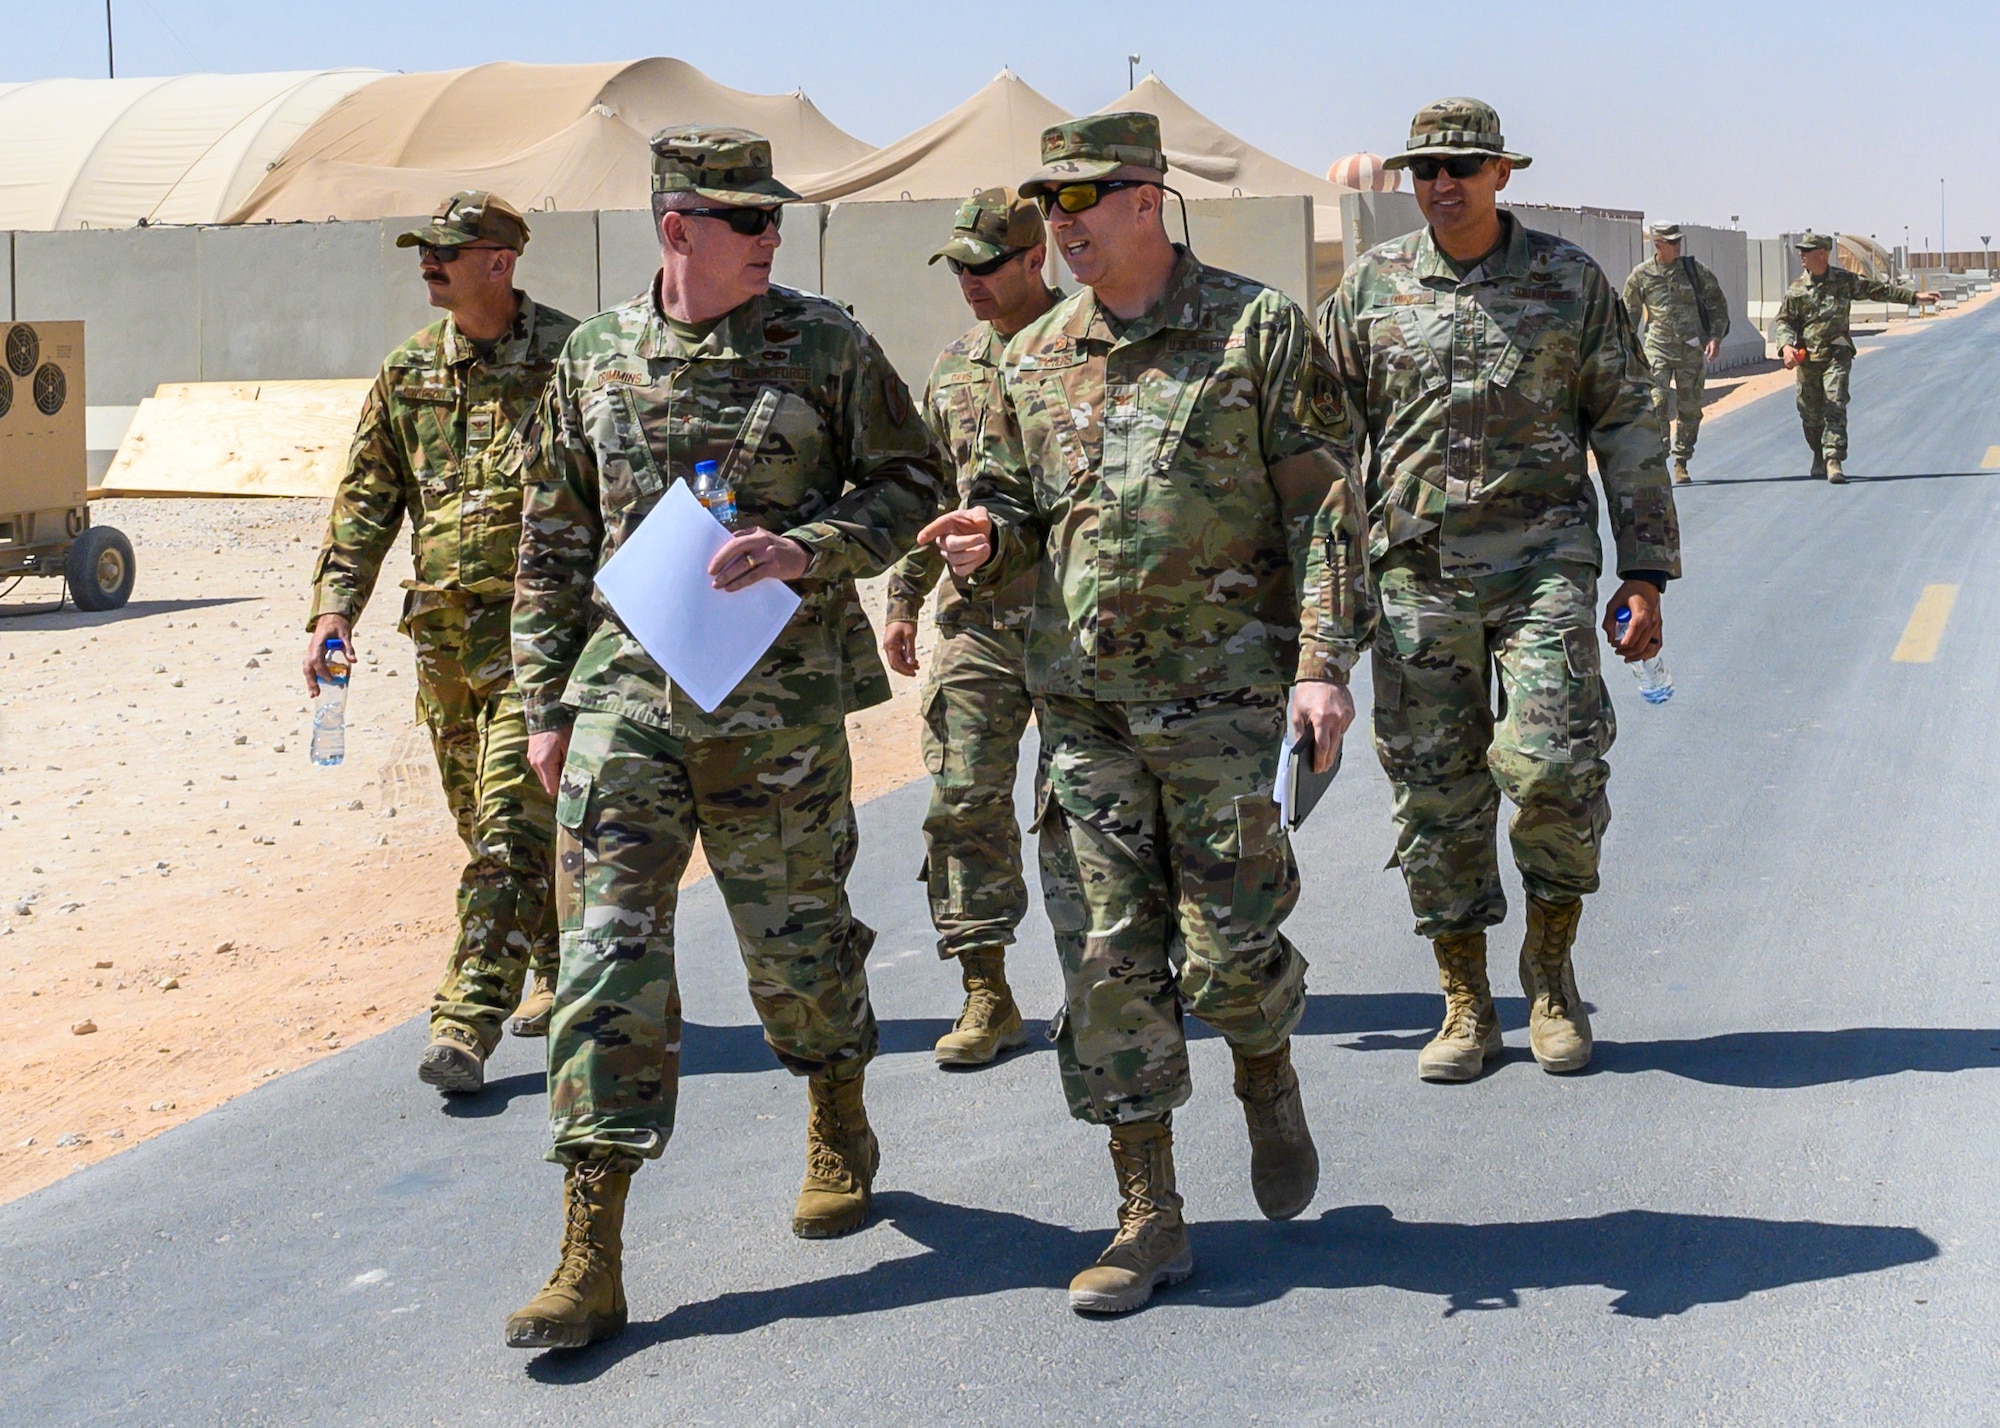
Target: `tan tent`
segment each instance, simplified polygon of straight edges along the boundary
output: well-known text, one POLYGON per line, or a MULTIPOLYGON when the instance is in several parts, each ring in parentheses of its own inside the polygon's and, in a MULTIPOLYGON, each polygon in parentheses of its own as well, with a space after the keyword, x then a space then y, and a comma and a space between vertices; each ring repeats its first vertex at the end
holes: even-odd
POLYGON ((377 70, 347 70, 111 80, 56 79, 0 86, 0 230, 44 230, 133 226, 138 223, 214 223, 237 207, 306 128, 338 101, 381 77, 377 70))
POLYGON ((635 62, 567 65, 495 63, 457 71, 390 76, 327 111, 292 147, 230 221, 364 219, 429 211, 444 194, 463 188, 488 188, 522 207, 570 210, 643 208, 649 203, 648 137, 667 125, 700 121, 740 125, 770 137, 779 174, 787 178, 836 168, 868 154, 870 146, 832 125, 803 93, 758 96, 723 86, 681 60, 658 58, 635 62))
POLYGON ((1039 165, 1039 136, 1046 127, 1073 117, 1005 69, 956 109, 902 139, 835 170, 792 180, 806 198, 814 201, 960 198, 984 187, 1016 184, 1039 165))
POLYGON ((1339 188, 1240 139, 1185 102, 1155 74, 1149 73, 1136 87, 1096 112, 1140 111, 1155 114, 1161 121, 1162 139, 1172 171, 1168 180, 1188 197, 1269 197, 1303 195, 1311 198, 1314 210, 1315 290, 1322 298, 1338 284, 1343 259, 1339 188))

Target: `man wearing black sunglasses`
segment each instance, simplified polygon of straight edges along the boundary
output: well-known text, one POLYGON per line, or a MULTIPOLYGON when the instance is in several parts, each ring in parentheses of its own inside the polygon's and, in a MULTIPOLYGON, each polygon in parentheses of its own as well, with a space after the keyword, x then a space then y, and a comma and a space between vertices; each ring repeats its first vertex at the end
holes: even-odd
POLYGON ((567 1168, 561 1263, 541 1293, 508 1321, 507 1342, 521 1348, 575 1347, 623 1330, 622 1217, 631 1173, 664 1151, 674 1128, 682 1025, 675 936, 679 883, 698 837, 730 913, 752 1000, 778 1062, 808 1083, 806 1167, 791 1226, 802 1239, 841 1236, 867 1223, 879 1151, 863 1103, 863 1074, 879 1043, 864 964, 875 934, 852 914, 844 882, 858 852, 845 717, 890 696, 853 580, 885 572, 939 507, 943 477, 932 439, 880 347, 837 303, 771 283, 779 207, 798 196, 774 176, 771 143, 742 129, 691 125, 654 136, 651 169, 661 268, 649 290, 581 325, 564 349, 531 443, 513 646, 531 732, 529 760, 557 797, 563 957, 550 1033, 551 1158, 567 1168), (800 609, 740 684, 708 713, 670 681, 594 591, 594 578, 674 483, 711 459, 733 491, 737 525, 706 570, 720 590, 783 579, 803 598, 800 609))
MULTIPOLYGON (((941 575, 945 566, 934 546, 914 549, 891 573, 881 650, 892 671, 917 675, 916 638, 921 605, 937 585, 937 640, 922 696, 921 749, 934 783, 925 823, 925 876, 940 956, 959 962, 966 999, 953 1028, 936 1043, 935 1060, 942 1066, 981 1066, 1027 1041, 1027 1032, 1006 977, 1005 956, 1028 906, 1013 798, 1020 742, 1033 711, 1026 683, 1024 640, 1036 584, 1032 571, 1004 590, 969 598, 941 575)), ((991 405, 1005 342, 1059 299, 1043 280, 1046 250, 1043 222, 1033 203, 1001 187, 981 191, 958 206, 951 235, 930 260, 948 262, 977 323, 936 358, 922 402, 926 420, 952 460, 960 503, 970 491, 983 415, 991 405)))
POLYGON ((1266 1216, 1290 1219, 1312 1202, 1320 1170, 1289 1049, 1303 1008, 1306 961, 1280 930, 1298 895, 1298 873, 1273 795, 1281 741, 1310 730, 1317 765, 1329 766, 1353 713, 1345 682, 1367 632, 1363 524, 1348 408, 1306 314, 1275 289, 1207 266, 1168 237, 1162 215, 1167 165, 1154 115, 1121 112, 1071 121, 1043 133, 1043 166, 1021 189, 1046 201, 1051 237, 1084 289, 1023 330, 1007 347, 1000 400, 986 418, 972 505, 926 528, 969 591, 983 593, 1039 572, 1025 652, 1047 766, 1037 819, 1044 898, 1066 979, 1055 1039, 1071 1114, 1106 1127, 1122 1202, 1114 1241, 1070 1286, 1069 1304, 1080 1313, 1124 1313, 1194 1270, 1173 1159, 1172 1111, 1192 1095, 1183 1014, 1198 1016, 1229 1042, 1250 1140, 1250 1185, 1266 1216))
POLYGON ((1385 162, 1410 169, 1428 227, 1375 248, 1352 265, 1319 317, 1342 378, 1367 424, 1370 576, 1381 612, 1373 649, 1375 743, 1395 791, 1397 853, 1421 935, 1432 940, 1446 1002, 1442 1028, 1418 1055, 1419 1076, 1430 1081, 1471 1081, 1502 1046, 1487 970, 1486 930, 1506 917, 1495 842, 1502 793, 1515 805, 1511 846, 1528 895, 1527 930, 1519 961, 1534 1056, 1552 1074, 1586 1067, 1593 1044, 1571 957, 1584 896, 1597 890, 1614 719, 1592 627, 1601 563, 1598 502, 1585 463, 1594 454, 1615 539, 1619 585, 1604 607, 1603 632, 1627 662, 1659 652, 1663 586, 1681 572, 1677 519, 1648 378, 1616 290, 1587 253, 1498 209, 1497 194, 1528 157, 1506 151, 1497 112, 1479 100, 1451 98, 1427 106, 1413 119, 1407 151, 1385 162))
POLYGON ((527 762, 528 733, 510 659, 509 621, 520 529, 521 475, 507 439, 538 401, 575 320, 515 288, 515 262, 529 239, 527 222, 510 204, 483 190, 448 197, 428 224, 398 236, 399 248, 415 247, 431 303, 446 315, 391 353, 369 395, 330 515, 327 539, 316 572, 304 679, 312 696, 329 673, 324 654, 330 640, 353 652, 353 630, 406 514, 410 520, 413 566, 400 627, 415 644, 419 714, 430 733, 448 803, 468 853, 458 892, 460 935, 430 1008, 432 1038, 419 1059, 418 1076, 447 1094, 476 1092, 508 1011, 522 1003, 510 1029, 518 1036, 545 1036, 557 962, 553 885, 555 809, 527 762))

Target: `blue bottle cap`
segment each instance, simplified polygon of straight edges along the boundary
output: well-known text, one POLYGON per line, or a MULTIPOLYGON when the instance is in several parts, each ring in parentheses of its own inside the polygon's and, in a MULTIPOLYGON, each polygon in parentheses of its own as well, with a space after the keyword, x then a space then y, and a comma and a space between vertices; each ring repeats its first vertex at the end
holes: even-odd
POLYGON ((701 460, 696 463, 694 470, 697 475, 703 475, 716 474, 719 470, 718 462, 711 460, 701 460))
POLYGON ((1620 608, 1616 617, 1615 623, 1621 626, 1629 624, 1632 617, 1630 607, 1626 606, 1620 608))

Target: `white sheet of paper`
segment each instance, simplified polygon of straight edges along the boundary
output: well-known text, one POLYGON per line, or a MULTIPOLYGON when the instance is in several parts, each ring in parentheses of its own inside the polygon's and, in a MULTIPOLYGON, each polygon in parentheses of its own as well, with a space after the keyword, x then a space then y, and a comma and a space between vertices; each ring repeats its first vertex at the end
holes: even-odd
POLYGON ((780 580, 764 580, 736 593, 714 589, 706 567, 731 534, 701 504, 683 481, 677 481, 596 576, 596 584, 631 633, 651 657, 704 712, 713 712, 762 658, 801 604, 800 597, 780 580))
POLYGON ((1293 742, 1288 709, 1287 717, 1281 733, 1276 772, 1275 797, 1280 815, 1280 827, 1287 830, 1292 828, 1292 811, 1290 805, 1290 767, 1293 760, 1292 748, 1293 742))

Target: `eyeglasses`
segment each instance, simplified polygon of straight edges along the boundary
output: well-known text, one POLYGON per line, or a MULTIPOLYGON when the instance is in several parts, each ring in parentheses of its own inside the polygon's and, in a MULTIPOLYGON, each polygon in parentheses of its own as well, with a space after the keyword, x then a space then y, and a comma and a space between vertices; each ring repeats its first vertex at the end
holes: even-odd
POLYGON ((1034 197, 1045 217, 1050 214, 1059 206, 1065 213, 1074 214, 1089 210, 1101 202, 1106 194, 1115 190, 1138 187, 1165 187, 1160 182, 1152 180, 1127 179, 1123 180, 1105 180, 1064 185, 1052 191, 1044 190, 1034 197))
POLYGON ((462 253, 472 251, 495 251, 506 247, 500 244, 464 244, 438 245, 418 243, 417 248, 421 260, 448 264, 455 261, 462 253))
POLYGON ((713 218, 725 221, 734 233, 743 236, 756 236, 765 232, 767 228, 779 228, 782 224, 782 208, 744 207, 726 208, 693 208, 669 210, 683 215, 713 218))
POLYGON ((1016 249, 1006 251, 991 260, 976 264, 968 264, 952 257, 947 257, 946 261, 950 269, 955 275, 983 277, 992 275, 1005 265, 1019 257, 1027 249, 1016 249))
POLYGON ((1408 167, 1418 181, 1431 182, 1437 178, 1441 170, 1457 180, 1470 179, 1490 161, 1491 155, 1454 155, 1447 157, 1421 157, 1410 160, 1408 167))

